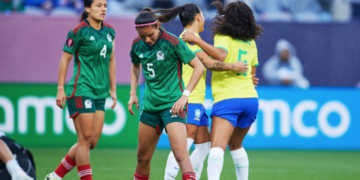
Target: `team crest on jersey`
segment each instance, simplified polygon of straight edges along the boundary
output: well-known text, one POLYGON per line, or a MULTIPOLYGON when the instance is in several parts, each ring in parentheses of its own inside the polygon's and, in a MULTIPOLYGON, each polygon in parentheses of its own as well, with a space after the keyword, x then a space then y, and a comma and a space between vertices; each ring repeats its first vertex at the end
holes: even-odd
POLYGON ((164 53, 162 51, 158 51, 156 55, 157 55, 157 60, 164 60, 164 53))
POLYGON ((112 42, 112 39, 110 34, 108 34, 107 37, 108 41, 111 42, 112 42))
POLYGON ((92 101, 89 99, 88 98, 85 102, 85 108, 88 109, 92 108, 92 101))
POLYGON ((195 112, 195 118, 193 119, 197 120, 201 120, 199 119, 201 114, 201 113, 200 109, 196 109, 195 112))
POLYGON ((74 44, 74 42, 72 38, 68 38, 66 42, 67 47, 72 47, 74 44))
POLYGON ((192 42, 188 42, 189 45, 196 45, 196 43, 192 42))

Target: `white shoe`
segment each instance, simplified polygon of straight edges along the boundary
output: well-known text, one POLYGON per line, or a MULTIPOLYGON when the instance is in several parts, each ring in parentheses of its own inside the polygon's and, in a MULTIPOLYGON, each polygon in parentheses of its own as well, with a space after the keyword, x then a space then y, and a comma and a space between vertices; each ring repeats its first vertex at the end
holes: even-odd
POLYGON ((46 176, 44 180, 63 180, 54 176, 54 172, 52 172, 46 176))
POLYGON ((19 171, 15 171, 12 175, 12 180, 34 180, 33 178, 28 176, 23 170, 17 170, 19 171))

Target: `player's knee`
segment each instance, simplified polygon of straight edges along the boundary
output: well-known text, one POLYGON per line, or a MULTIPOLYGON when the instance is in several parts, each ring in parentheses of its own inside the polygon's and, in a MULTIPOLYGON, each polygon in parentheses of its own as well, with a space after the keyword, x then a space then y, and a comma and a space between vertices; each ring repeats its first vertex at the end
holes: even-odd
POLYGON ((231 142, 233 143, 229 143, 229 149, 232 150, 236 150, 241 148, 242 147, 242 143, 240 142, 231 142))
POLYGON ((177 162, 182 162, 187 156, 188 158, 188 154, 187 153, 180 150, 177 150, 173 151, 175 158, 177 162))
POLYGON ((94 135, 90 134, 92 135, 88 134, 90 135, 84 135, 83 138, 83 142, 87 145, 85 146, 91 147, 93 145, 94 141, 94 135))
POLYGON ((151 157, 150 156, 146 156, 146 154, 139 152, 137 154, 137 160, 139 164, 146 164, 150 163, 151 159, 151 157))

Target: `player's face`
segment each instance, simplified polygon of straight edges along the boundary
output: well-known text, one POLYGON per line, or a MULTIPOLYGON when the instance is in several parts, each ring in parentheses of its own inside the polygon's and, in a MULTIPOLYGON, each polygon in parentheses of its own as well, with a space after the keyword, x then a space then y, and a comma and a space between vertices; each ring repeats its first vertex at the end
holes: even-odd
POLYGON ((89 12, 88 10, 89 16, 90 16, 95 20, 100 21, 104 21, 105 19, 106 14, 107 10, 107 0, 94 0, 92 4, 91 3, 91 8, 88 8, 89 12))
POLYGON ((150 46, 152 46, 157 40, 159 36, 160 32, 159 28, 159 24, 158 23, 157 28, 153 26, 145 26, 147 27, 136 28, 139 35, 141 39, 145 42, 150 46))
POLYGON ((288 50, 283 50, 285 51, 282 51, 280 55, 281 59, 281 61, 286 62, 288 61, 289 57, 290 54, 288 50))
POLYGON ((200 11, 199 18, 199 32, 205 31, 204 30, 204 25, 205 19, 203 15, 202 11, 200 11))

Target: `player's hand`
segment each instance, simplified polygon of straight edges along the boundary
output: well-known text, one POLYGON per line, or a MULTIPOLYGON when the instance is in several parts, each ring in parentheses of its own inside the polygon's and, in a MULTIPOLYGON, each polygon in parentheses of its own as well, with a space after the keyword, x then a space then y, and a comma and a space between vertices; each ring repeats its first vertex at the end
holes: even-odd
POLYGON ((111 91, 109 92, 110 96, 113 100, 113 103, 111 107, 111 110, 113 110, 116 105, 117 101, 117 99, 116 90, 111 91))
POLYGON ((259 80, 259 79, 255 77, 256 75, 255 73, 252 77, 252 82, 253 80, 254 87, 257 87, 259 80))
POLYGON ((56 103, 57 105, 58 106, 63 109, 64 109, 64 106, 66 102, 66 96, 63 88, 58 88, 56 99, 56 103))
POLYGON ((12 180, 33 180, 33 178, 28 176, 22 169, 20 170, 16 170, 18 171, 13 172, 11 178, 12 176, 12 180))
POLYGON ((246 73, 248 70, 248 63, 244 63, 243 61, 239 61, 234 64, 235 66, 236 71, 239 73, 246 73))
POLYGON ((190 30, 186 30, 182 36, 182 39, 186 42, 192 42, 196 43, 198 37, 196 36, 194 32, 190 30))
POLYGON ((177 100, 171 109, 171 113, 175 115, 180 115, 180 112, 181 114, 184 110, 184 107, 186 104, 188 100, 188 96, 182 95, 179 100, 177 100))
POLYGON ((135 103, 138 111, 139 109, 139 104, 138 99, 136 95, 132 95, 131 94, 130 99, 128 103, 128 110, 133 117, 134 115, 134 113, 132 109, 132 105, 135 103))

